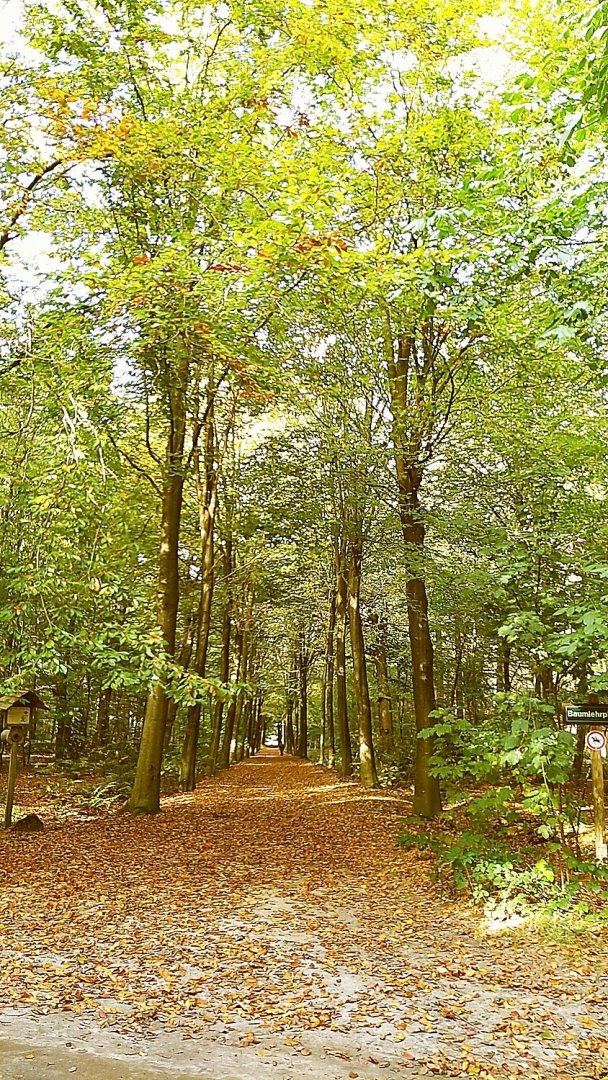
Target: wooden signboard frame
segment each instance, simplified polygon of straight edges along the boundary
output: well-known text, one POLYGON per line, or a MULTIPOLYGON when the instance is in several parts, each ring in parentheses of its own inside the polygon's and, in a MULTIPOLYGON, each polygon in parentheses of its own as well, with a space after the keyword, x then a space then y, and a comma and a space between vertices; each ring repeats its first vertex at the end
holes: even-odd
POLYGON ((608 704, 571 703, 563 705, 563 715, 564 723, 571 725, 587 725, 595 727, 608 726, 608 704))

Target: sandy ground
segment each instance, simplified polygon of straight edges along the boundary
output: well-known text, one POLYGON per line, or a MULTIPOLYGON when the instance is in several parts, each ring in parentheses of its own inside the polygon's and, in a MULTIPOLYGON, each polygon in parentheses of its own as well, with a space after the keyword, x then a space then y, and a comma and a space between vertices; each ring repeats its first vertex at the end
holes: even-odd
POLYGON ((312 1080, 317 1077, 336 1080, 355 1075, 362 1078, 381 1076, 393 1079, 404 1076, 403 1069, 382 1062, 382 1066, 372 1066, 362 1051, 360 1063, 352 1059, 348 1063, 340 1059, 331 1064, 321 1046, 308 1057, 270 1040, 264 1040, 266 1057, 261 1059, 258 1048, 228 1047, 214 1039, 184 1040, 179 1036, 161 1036, 153 1041, 120 1037, 91 1025, 83 1025, 61 1019, 39 1024, 21 1016, 17 1025, 22 1040, 0 1037, 0 1080, 39 1080, 40 1076, 97 1080, 183 1080, 195 1077, 199 1080, 259 1080, 269 1076, 278 1080, 312 1080))

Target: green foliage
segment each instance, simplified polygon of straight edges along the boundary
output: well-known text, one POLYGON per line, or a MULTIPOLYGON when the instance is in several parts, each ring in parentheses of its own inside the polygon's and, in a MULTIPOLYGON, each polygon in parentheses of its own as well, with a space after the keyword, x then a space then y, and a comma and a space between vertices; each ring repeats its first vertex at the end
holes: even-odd
POLYGON ((87 804, 92 809, 108 809, 117 804, 125 802, 129 795, 131 787, 131 780, 121 779, 117 779, 105 780, 101 783, 95 785, 91 789, 86 798, 87 804))
POLYGON ((435 737, 432 769, 435 775, 452 782, 465 778, 494 782, 507 775, 512 784, 524 785, 531 781, 541 781, 545 789, 550 785, 564 783, 569 776, 575 750, 575 740, 571 734, 558 728, 553 707, 529 694, 503 693, 496 695, 490 716, 476 723, 455 716, 453 710, 436 710, 434 717, 437 722, 419 736, 424 738, 435 737))
MULTIPOLYGON (((472 829, 463 827, 463 819, 449 816, 433 834, 412 828, 417 819, 409 819, 408 827, 400 833, 400 844, 433 854, 436 876, 454 885, 457 890, 468 892, 474 901, 482 906, 486 916, 499 921, 535 915, 542 911, 557 914, 577 909, 581 914, 593 913, 598 901, 608 899, 608 870, 600 864, 577 858, 557 844, 548 845, 544 853, 539 854, 538 847, 515 842, 502 827, 505 823, 487 813, 485 818, 480 817, 481 806, 489 807, 485 800, 475 800, 468 809, 468 818, 476 827, 472 829)), ((509 815, 510 822, 521 817, 521 808, 519 816, 513 809, 509 815)))
POLYGON ((524 915, 543 907, 550 911, 565 911, 574 903, 593 907, 593 893, 605 894, 608 876, 601 867, 582 862, 567 845, 575 812, 566 798, 559 798, 558 788, 570 779, 575 749, 575 737, 557 726, 553 707, 528 694, 504 693, 496 695, 489 716, 473 723, 446 710, 436 710, 434 727, 424 736, 434 738, 433 771, 461 791, 465 784, 484 784, 484 793, 464 798, 465 806, 448 813, 442 825, 430 833, 404 832, 401 842, 433 853, 438 875, 447 874, 458 889, 467 889, 476 901, 483 904, 486 915, 499 919, 524 915))

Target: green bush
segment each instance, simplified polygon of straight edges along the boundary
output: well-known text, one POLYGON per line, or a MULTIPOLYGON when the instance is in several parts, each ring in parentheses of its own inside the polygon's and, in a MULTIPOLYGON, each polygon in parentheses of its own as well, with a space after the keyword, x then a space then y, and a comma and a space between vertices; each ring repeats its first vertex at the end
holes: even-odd
POLYGON ((435 737, 431 772, 457 789, 460 806, 427 831, 404 829, 400 843, 434 854, 437 876, 466 891, 496 919, 540 909, 562 911, 575 904, 590 907, 597 895, 608 896, 608 870, 580 859, 568 844, 575 836, 576 807, 569 806, 561 788, 571 776, 576 747, 574 736, 558 727, 553 707, 527 693, 497 694, 491 714, 476 725, 446 709, 434 712, 435 725, 422 735, 435 737), (490 785, 483 793, 466 797, 466 784, 490 785))
MULTIPOLYGON (((451 884, 458 890, 468 892, 475 902, 482 905, 485 914, 494 919, 505 919, 514 915, 527 916, 538 911, 563 912, 575 908, 582 913, 591 911, 595 899, 608 899, 608 868, 586 861, 579 860, 567 852, 559 852, 559 869, 551 862, 559 845, 548 845, 546 855, 540 855, 527 847, 518 847, 492 834, 492 821, 487 821, 491 834, 466 829, 458 835, 454 835, 453 820, 448 820, 435 835, 407 828, 400 835, 400 845, 432 853, 435 858, 435 877, 451 884)), ((411 826, 417 819, 408 819, 411 826)))
POLYGON ((432 714, 437 723, 420 733, 419 737, 434 737, 435 743, 432 765, 432 772, 441 779, 455 781, 466 778, 496 783, 507 773, 513 782, 521 784, 531 779, 540 780, 544 785, 564 783, 570 774, 576 748, 574 735, 557 727, 554 708, 530 694, 502 693, 495 696, 493 712, 480 723, 473 724, 469 720, 455 716, 453 710, 439 709, 432 714))

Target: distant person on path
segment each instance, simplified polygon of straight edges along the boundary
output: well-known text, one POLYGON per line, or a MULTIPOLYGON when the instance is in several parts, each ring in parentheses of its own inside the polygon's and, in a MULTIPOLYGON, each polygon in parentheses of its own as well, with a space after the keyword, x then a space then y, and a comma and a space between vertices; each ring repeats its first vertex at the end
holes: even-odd
POLYGON ((283 729, 282 724, 279 723, 278 728, 277 738, 278 746, 280 751, 280 755, 283 756, 284 752, 284 748, 283 729))

